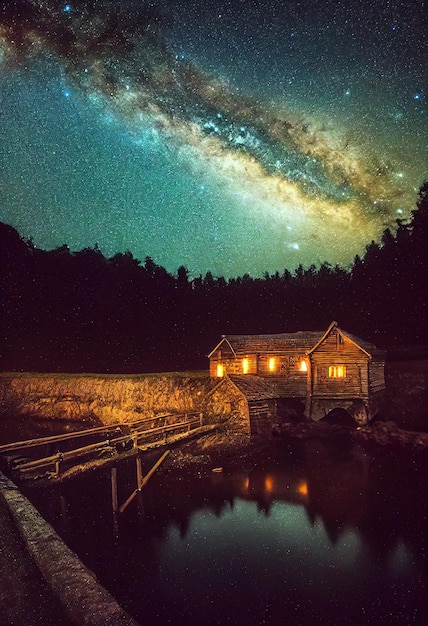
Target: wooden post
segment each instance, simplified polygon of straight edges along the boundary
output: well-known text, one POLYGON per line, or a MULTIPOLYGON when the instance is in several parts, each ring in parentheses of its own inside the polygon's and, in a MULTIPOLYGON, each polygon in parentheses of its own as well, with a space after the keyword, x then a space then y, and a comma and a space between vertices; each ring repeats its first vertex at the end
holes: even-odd
POLYGON ((119 511, 122 514, 127 507, 132 501, 139 492, 137 491, 139 490, 134 490, 129 497, 125 502, 125 503, 120 506, 119 511))
POLYGON ((118 504, 117 480, 117 468, 112 466, 111 471, 111 478, 112 498, 112 502, 113 514, 115 515, 117 514, 119 509, 118 504))
POLYGON ((145 485, 151 477, 156 470, 161 464, 169 454, 170 450, 166 450, 163 454, 154 465, 151 469, 144 477, 142 480, 141 487, 145 486, 145 485))
POLYGON ((137 456, 136 460, 137 480, 137 491, 141 491, 143 479, 142 470, 142 461, 140 456, 137 456))
POLYGON ((59 477, 60 473, 60 468, 63 458, 61 453, 58 458, 55 462, 55 477, 59 477))

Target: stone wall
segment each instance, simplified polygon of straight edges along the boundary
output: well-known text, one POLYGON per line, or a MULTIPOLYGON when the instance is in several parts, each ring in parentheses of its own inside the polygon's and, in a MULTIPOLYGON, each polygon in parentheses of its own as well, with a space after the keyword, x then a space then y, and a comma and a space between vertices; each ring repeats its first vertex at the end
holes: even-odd
POLYGON ((248 402, 235 386, 229 379, 225 378, 218 384, 218 379, 214 379, 216 386, 212 392, 207 395, 203 403, 203 411, 209 418, 212 423, 227 424, 228 429, 232 431, 250 434, 250 426, 248 402))
POLYGON ((104 424, 126 422, 163 413, 177 413, 199 411, 203 400, 214 384, 206 373, 182 373, 129 376, 98 375, 34 374, 18 374, 0 374, 0 416, 30 415, 45 419, 59 419, 75 421, 89 421, 95 424, 104 424))

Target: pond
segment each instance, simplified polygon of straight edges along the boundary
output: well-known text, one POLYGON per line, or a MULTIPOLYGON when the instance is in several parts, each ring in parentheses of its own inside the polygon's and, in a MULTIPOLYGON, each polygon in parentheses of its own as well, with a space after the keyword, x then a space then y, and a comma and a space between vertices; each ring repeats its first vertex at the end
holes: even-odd
MULTIPOLYGON (((343 625, 376 624, 426 624, 428 588, 428 508, 426 494, 427 458, 387 452, 376 458, 357 446, 330 445, 314 439, 301 445, 285 445, 274 459, 267 459, 257 468, 216 472, 202 468, 157 472, 117 521, 112 514, 110 469, 86 475, 61 486, 30 490, 29 496, 44 516, 126 610, 142 624, 260 624, 339 624, 343 625)), ((135 459, 129 459, 117 466, 120 503, 124 502, 135 487, 135 459)), ((158 457, 144 458, 147 470, 158 457)))

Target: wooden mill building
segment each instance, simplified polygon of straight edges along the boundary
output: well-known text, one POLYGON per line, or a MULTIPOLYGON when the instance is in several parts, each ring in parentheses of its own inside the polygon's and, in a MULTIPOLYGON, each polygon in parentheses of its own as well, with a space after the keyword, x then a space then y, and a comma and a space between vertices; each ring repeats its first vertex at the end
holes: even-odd
POLYGON ((335 321, 325 331, 304 331, 267 335, 224 335, 209 355, 211 378, 219 378, 219 384, 210 392, 212 400, 226 398, 230 409, 239 408, 240 413, 245 407, 251 432, 260 428, 261 423, 269 423, 274 418, 280 401, 292 402, 308 418, 318 421, 334 409, 345 409, 359 425, 366 423, 376 414, 385 387, 384 376, 385 353, 370 343, 338 327, 335 321))

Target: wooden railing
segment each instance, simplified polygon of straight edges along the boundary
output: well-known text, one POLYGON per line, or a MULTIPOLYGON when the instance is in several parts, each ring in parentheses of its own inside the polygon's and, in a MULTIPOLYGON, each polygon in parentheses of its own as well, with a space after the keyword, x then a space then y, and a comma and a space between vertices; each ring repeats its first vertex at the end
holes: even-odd
POLYGON ((207 430, 214 427, 203 426, 203 418, 201 413, 187 413, 178 415, 167 414, 142 419, 132 422, 94 428, 66 434, 15 442, 0 446, 0 457, 27 450, 31 450, 33 457, 35 447, 70 444, 76 439, 103 435, 113 435, 90 444, 68 450, 57 450, 54 454, 46 455, 33 459, 21 458, 15 469, 24 476, 45 468, 54 467, 54 476, 59 476, 62 464, 71 462, 86 456, 92 456, 106 450, 111 450, 113 454, 122 452, 125 448, 138 450, 143 443, 146 449, 156 445, 170 443, 176 439, 207 430))

